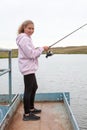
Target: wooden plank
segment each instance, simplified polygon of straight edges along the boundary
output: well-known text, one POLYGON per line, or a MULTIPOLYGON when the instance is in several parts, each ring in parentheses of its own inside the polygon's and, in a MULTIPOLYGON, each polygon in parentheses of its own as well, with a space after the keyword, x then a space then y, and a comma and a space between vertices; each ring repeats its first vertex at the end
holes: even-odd
POLYGON ((10 124, 6 130, 73 130, 67 115, 64 105, 64 103, 58 102, 60 103, 56 102, 40 102, 35 104, 36 107, 41 109, 42 110, 41 114, 39 114, 37 115, 41 117, 42 118, 38 121, 24 121, 22 120, 23 112, 23 104, 20 105, 17 111, 14 116, 14 117, 10 123, 10 124))
POLYGON ((50 103, 46 102, 48 103, 42 104, 42 109, 43 111, 41 117, 41 129, 39 130, 72 130, 72 127, 67 115, 64 105, 64 103, 60 103, 54 102, 53 103, 49 102, 50 103))

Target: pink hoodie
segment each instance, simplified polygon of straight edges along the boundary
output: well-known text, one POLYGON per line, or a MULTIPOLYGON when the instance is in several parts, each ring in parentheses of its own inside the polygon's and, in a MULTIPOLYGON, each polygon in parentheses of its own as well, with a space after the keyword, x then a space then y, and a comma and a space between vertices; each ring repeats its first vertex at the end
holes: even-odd
POLYGON ((33 46, 32 41, 31 36, 30 38, 27 34, 23 33, 20 33, 22 34, 19 34, 16 40, 16 42, 18 46, 18 59, 19 69, 22 74, 25 75, 33 73, 35 73, 38 68, 38 58, 42 53, 44 50, 44 48, 42 47, 38 47, 40 48, 35 49, 34 44, 33 46))

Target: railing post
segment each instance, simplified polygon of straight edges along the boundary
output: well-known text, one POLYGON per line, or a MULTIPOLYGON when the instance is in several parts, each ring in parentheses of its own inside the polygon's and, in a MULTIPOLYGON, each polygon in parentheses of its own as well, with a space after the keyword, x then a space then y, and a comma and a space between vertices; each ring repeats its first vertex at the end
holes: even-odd
POLYGON ((12 62, 11 61, 12 53, 13 52, 9 51, 9 56, 8 61, 9 59, 8 65, 10 70, 9 73, 9 104, 11 102, 12 96, 12 62))

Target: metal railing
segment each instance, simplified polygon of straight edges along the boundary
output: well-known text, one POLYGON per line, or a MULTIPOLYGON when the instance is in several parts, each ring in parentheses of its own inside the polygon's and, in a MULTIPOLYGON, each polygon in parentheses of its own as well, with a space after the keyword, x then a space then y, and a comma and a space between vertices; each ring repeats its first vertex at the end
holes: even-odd
POLYGON ((0 69, 0 76, 4 75, 4 74, 8 73, 9 87, 9 102, 11 102, 12 94, 12 65, 11 61, 12 55, 12 50, 10 49, 0 49, 0 52, 7 52, 8 54, 8 68, 4 69, 0 69))

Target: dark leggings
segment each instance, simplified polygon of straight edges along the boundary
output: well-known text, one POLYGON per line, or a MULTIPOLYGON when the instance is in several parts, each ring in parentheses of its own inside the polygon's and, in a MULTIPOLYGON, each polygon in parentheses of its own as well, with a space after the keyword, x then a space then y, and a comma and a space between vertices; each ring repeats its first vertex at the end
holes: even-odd
POLYGON ((27 114, 31 111, 29 110, 34 108, 34 104, 35 94, 38 87, 36 79, 35 74, 27 74, 29 75, 24 75, 24 83, 25 87, 24 92, 24 96, 23 100, 24 104, 24 113, 27 114))

